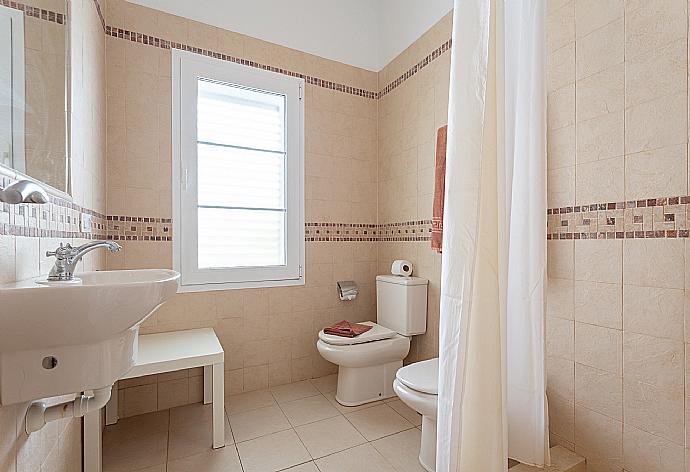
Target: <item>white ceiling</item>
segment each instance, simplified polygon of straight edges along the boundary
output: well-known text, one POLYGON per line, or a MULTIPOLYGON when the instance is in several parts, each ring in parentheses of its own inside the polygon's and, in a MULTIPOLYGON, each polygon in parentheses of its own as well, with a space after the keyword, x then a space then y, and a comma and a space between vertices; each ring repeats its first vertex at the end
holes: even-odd
POLYGON ((184 17, 355 66, 374 71, 380 70, 452 9, 454 0, 211 0, 127 0, 132 2, 184 17))

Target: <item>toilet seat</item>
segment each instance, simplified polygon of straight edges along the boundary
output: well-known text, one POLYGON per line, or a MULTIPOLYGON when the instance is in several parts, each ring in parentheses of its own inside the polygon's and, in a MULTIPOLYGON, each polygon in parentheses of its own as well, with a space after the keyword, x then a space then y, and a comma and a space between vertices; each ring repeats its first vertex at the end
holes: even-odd
POLYGON ((425 394, 438 395, 438 385, 439 363, 438 358, 422 361, 407 365, 398 370, 396 377, 402 384, 411 389, 425 394))
POLYGON ((371 342, 393 338, 397 333, 385 327, 373 322, 368 321, 360 323, 360 324, 372 326, 370 330, 357 336, 350 338, 336 335, 326 334, 322 329, 319 333, 319 339, 325 343, 337 346, 346 346, 371 342))

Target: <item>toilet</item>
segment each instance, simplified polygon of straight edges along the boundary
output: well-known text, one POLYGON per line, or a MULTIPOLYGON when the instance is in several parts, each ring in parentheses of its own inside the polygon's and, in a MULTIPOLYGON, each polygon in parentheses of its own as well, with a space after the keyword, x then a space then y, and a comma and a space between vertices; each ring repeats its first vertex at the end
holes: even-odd
POLYGON ((436 427, 438 406, 438 385, 439 365, 438 358, 432 359, 411 364, 399 369, 393 384, 393 388, 398 397, 408 406, 422 415, 422 429, 419 461, 423 468, 430 472, 434 472, 436 464, 436 445, 437 431, 436 427))
POLYGON ((417 277, 407 277, 391 275, 381 275, 376 277, 377 291, 377 322, 364 322, 373 329, 353 338, 349 338, 326 334, 320 330, 317 348, 323 358, 339 366, 336 399, 341 404, 347 406, 355 406, 395 396, 393 385, 397 372, 402 366, 402 361, 409 352, 411 336, 423 334, 426 330, 428 280, 417 277))

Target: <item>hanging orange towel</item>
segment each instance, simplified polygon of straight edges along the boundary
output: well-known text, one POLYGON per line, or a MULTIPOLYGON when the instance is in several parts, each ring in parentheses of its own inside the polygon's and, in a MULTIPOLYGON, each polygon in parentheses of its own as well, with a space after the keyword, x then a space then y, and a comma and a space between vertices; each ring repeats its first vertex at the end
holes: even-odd
POLYGON ((370 330, 373 326, 356 323, 351 323, 345 320, 343 320, 333 325, 323 329, 324 333, 343 337, 347 337, 351 338, 359 335, 370 330))
POLYGON ((443 222, 445 187, 446 163, 447 135, 447 125, 440 128, 437 133, 436 155, 435 178, 435 187, 433 204, 432 221, 431 244, 432 250, 442 253, 443 229, 443 222))

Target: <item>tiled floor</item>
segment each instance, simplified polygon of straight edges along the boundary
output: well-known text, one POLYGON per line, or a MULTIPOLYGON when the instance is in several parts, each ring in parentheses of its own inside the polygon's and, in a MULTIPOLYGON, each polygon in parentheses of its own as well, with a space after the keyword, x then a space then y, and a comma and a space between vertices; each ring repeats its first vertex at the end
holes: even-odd
POLYGON ((269 472, 285 470, 296 472, 424 472, 418 462, 421 417, 396 398, 352 408, 342 406, 335 401, 336 375, 282 386, 263 391, 250 392, 226 398, 226 448, 211 451, 211 405, 196 404, 121 420, 117 425, 106 427, 103 440, 104 472, 269 472))

